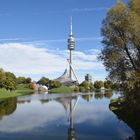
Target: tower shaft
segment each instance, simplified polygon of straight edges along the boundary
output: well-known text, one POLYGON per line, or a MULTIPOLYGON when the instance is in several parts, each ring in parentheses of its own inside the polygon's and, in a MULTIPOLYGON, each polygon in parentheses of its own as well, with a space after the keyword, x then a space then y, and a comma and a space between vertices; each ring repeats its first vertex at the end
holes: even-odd
POLYGON ((70 61, 69 66, 69 76, 72 80, 72 51, 74 50, 75 46, 75 41, 72 30, 72 17, 70 17, 70 31, 68 41, 68 50, 70 51, 69 56, 70 54, 69 59, 69 63, 70 61))
POLYGON ((70 54, 69 63, 70 61, 69 68, 69 76, 72 80, 72 66, 71 68, 72 62, 72 50, 70 50, 70 54))

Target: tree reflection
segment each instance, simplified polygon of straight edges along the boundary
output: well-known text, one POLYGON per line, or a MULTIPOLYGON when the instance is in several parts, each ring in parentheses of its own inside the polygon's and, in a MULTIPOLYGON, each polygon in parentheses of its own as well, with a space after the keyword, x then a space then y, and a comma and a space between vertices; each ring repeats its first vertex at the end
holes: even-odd
POLYGON ((4 116, 12 114, 16 109, 17 107, 17 98, 8 98, 10 99, 5 99, 7 100, 0 101, 0 119, 4 118, 2 117, 4 116))
POLYGON ((97 93, 94 95, 95 99, 103 99, 104 98, 104 94, 100 93, 97 93))
POLYGON ((40 100, 42 104, 45 104, 49 102, 49 99, 42 99, 40 100))
POLYGON ((109 106, 110 109, 116 114, 118 118, 122 120, 126 123, 127 123, 128 126, 132 128, 135 133, 135 135, 133 136, 129 136, 129 137, 125 139, 128 140, 139 140, 140 138, 140 92, 137 91, 139 90, 136 90, 132 92, 127 92, 123 98, 123 100, 120 98, 118 101, 118 102, 111 103, 109 106))
POLYGON ((89 102, 93 97, 93 94, 88 94, 80 96, 85 100, 89 102))
POLYGON ((104 94, 105 99, 106 98, 109 99, 113 96, 113 93, 112 92, 108 92, 104 94))

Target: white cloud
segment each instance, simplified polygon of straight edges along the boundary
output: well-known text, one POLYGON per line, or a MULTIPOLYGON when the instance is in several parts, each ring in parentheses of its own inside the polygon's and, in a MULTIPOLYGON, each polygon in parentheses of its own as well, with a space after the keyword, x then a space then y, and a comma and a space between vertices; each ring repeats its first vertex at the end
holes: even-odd
POLYGON ((84 52, 75 51, 74 54, 76 59, 81 59, 79 60, 83 59, 81 60, 93 61, 97 61, 97 55, 96 54, 94 55, 85 54, 84 52))
POLYGON ((60 71, 64 69, 63 67, 66 67, 66 62, 64 58, 54 54, 50 53, 48 53, 48 50, 44 48, 38 48, 32 45, 27 45, 16 43, 9 43, 7 44, 1 44, 0 47, 0 57, 1 55, 0 63, 5 69, 16 73, 27 74, 31 74, 29 73, 36 74, 44 73, 55 72, 60 71))
POLYGON ((97 49, 91 49, 87 51, 91 54, 96 54, 96 55, 101 53, 101 50, 97 49))
MULTIPOLYGON (((63 42, 67 42, 67 39, 66 38, 60 39, 51 39, 37 40, 29 40, 22 38, 12 38, 14 39, 10 38, 6 38, 8 39, 0 39, 0 41, 19 41, 25 44, 25 43, 28 44, 36 44, 51 43, 56 43, 63 42)), ((76 43, 77 42, 90 41, 95 41, 100 40, 103 38, 101 37, 79 37, 75 38, 76 43)))
POLYGON ((24 38, 0 38, 0 41, 15 41, 22 40, 24 38))
MULTIPOLYGON (((69 67, 68 66, 67 61, 68 51, 66 50, 51 50, 44 48, 40 48, 34 45, 25 44, 17 43, 6 43, 4 44, 0 44, 0 64, 6 71, 10 71, 15 73, 24 75, 25 74, 44 74, 58 72, 63 72, 65 68, 69 67)), ((74 54, 74 65, 76 70, 93 70, 98 68, 99 69, 104 69, 102 65, 102 64, 97 61, 97 55, 95 54, 87 54, 83 52, 77 51, 75 51, 74 54)))

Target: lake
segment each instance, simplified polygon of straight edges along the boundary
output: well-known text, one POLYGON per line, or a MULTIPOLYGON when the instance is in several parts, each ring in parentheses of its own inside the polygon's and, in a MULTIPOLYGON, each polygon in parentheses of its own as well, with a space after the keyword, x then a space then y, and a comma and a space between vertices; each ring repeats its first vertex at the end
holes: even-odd
POLYGON ((22 96, 15 98, 10 98, 0 102, 0 139, 3 140, 63 140, 126 140, 128 137, 133 135, 134 133, 131 128, 128 127, 123 121, 119 120, 113 112, 109 110, 110 99, 118 97, 120 93, 116 94, 115 92, 103 94, 104 93, 96 93, 81 93, 59 94, 40 94, 36 93, 26 96, 22 96))

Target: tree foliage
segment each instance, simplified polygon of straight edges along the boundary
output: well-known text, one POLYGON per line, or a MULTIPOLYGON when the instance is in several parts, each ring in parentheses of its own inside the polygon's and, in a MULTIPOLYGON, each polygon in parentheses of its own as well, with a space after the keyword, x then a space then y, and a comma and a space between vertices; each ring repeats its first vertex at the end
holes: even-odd
POLYGON ((51 88, 57 88, 61 87, 62 84, 58 81, 50 80, 49 83, 49 88, 53 89, 51 88))
POLYGON ((91 82, 84 80, 86 81, 84 81, 79 85, 81 93, 83 91, 89 90, 93 90, 94 88, 94 84, 91 82))
POLYGON ((48 86, 49 83, 49 79, 45 77, 43 77, 36 83, 43 85, 48 86))
POLYGON ((113 87, 113 83, 111 81, 107 80, 108 81, 104 81, 104 87, 107 89, 112 89, 113 87))
POLYGON ((94 87, 97 89, 102 89, 100 88, 104 87, 104 82, 102 81, 95 81, 94 83, 94 87))
POLYGON ((103 38, 102 42, 104 46, 104 47, 99 57, 100 60, 102 60, 104 65, 109 73, 108 77, 114 82, 117 82, 125 85, 123 86, 131 89, 137 86, 139 86, 140 80, 140 73, 139 75, 140 69, 140 1, 138 0, 130 0, 128 5, 125 5, 125 4, 121 2, 117 2, 117 4, 109 10, 104 20, 103 21, 101 31, 103 38))
POLYGON ((27 77, 17 77, 17 84, 27 84, 31 83, 32 79, 29 77, 25 78, 27 77))
POLYGON ((6 88, 8 90, 15 90, 16 88, 16 77, 13 73, 9 72, 6 72, 2 69, 0 69, 0 88, 6 88))

